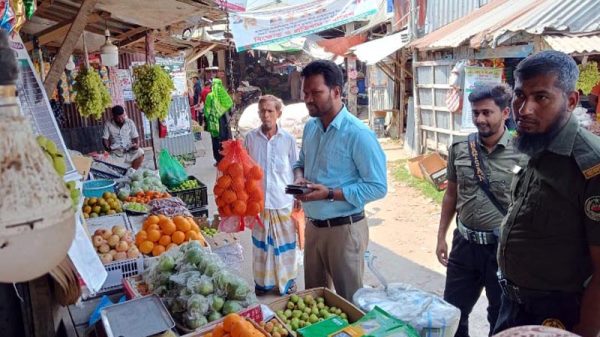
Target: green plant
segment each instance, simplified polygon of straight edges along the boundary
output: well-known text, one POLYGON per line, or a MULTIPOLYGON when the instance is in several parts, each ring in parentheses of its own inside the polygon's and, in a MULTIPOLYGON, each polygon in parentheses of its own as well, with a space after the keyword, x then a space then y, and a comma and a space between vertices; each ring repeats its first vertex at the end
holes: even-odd
POLYGON ((170 104, 171 104, 171 93, 175 88, 172 80, 168 73, 158 65, 146 65, 148 64, 133 68, 133 75, 134 79, 133 86, 133 90, 137 104, 149 120, 158 119, 163 120, 167 117, 170 104))
POLYGON ((75 80, 74 89, 77 93, 75 100, 80 114, 84 117, 92 117, 97 120, 101 118, 106 108, 110 107, 112 100, 107 88, 103 83, 98 73, 93 69, 83 69, 78 74, 75 80))
POLYGON ((437 204, 441 204, 443 199, 444 191, 439 191, 430 183, 426 180, 419 179, 412 176, 408 170, 407 166, 408 160, 400 160, 392 163, 391 167, 392 169, 395 180, 405 183, 409 186, 413 187, 421 191, 423 195, 431 199, 437 203, 437 204))
POLYGON ((581 64, 578 66, 580 71, 579 78, 577 82, 577 89, 581 90, 585 95, 589 95, 592 89, 596 84, 600 82, 600 73, 598 70, 598 66, 597 62, 589 61, 585 65, 581 64))

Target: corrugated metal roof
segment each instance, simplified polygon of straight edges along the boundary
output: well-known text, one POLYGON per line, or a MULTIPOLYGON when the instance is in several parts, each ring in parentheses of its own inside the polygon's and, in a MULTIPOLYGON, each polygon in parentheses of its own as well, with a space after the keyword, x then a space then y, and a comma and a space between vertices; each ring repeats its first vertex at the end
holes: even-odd
POLYGON ((596 0, 494 0, 486 5, 464 17, 412 43, 411 46, 421 49, 435 49, 456 47, 467 43, 474 48, 478 48, 490 45, 495 46, 516 33, 525 32, 538 35, 551 32, 562 32, 572 34, 587 33, 600 30, 600 1, 596 0))
POLYGON ((426 18, 423 33, 428 34, 454 21, 463 17, 486 4, 490 1, 488 0, 433 0, 427 1, 426 18))
POLYGON ((579 54, 592 53, 596 53, 600 52, 600 34, 595 35, 583 36, 557 36, 553 35, 545 36, 544 40, 551 49, 570 54, 575 53, 579 54))

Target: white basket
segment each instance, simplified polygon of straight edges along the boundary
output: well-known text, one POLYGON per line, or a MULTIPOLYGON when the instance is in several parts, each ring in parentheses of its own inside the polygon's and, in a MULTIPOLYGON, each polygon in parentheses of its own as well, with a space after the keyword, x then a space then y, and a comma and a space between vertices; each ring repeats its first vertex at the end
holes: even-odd
POLYGON ((125 229, 129 231, 135 236, 135 232, 134 232, 128 217, 125 212, 112 215, 108 215, 100 217, 86 219, 87 227, 90 235, 93 235, 97 229, 110 229, 116 225, 124 225, 125 229))
POLYGON ((144 269, 144 261, 143 256, 135 259, 129 259, 110 263, 105 265, 106 270, 108 275, 101 289, 97 293, 97 295, 111 291, 120 289, 123 287, 122 280, 127 277, 136 276, 142 273, 144 269))

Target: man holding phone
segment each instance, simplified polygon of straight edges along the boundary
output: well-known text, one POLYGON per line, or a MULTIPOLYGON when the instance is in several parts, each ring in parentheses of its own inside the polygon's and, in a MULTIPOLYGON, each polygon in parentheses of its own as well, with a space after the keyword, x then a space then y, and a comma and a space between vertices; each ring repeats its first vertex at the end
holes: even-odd
POLYGON ((337 65, 330 61, 318 60, 310 63, 302 70, 304 100, 312 119, 308 121, 304 129, 302 146, 298 161, 294 166, 295 184, 304 186, 309 190, 295 197, 302 202, 307 217, 305 258, 305 288, 334 286, 339 295, 351 301, 354 294, 363 285, 364 255, 369 239, 367 222, 364 212, 364 204, 384 197, 387 192, 386 161, 384 153, 373 132, 347 110, 342 101, 343 74, 337 65))
POLYGON ((140 168, 144 159, 144 150, 139 147, 139 136, 137 128, 133 120, 128 118, 124 108, 119 105, 112 107, 112 119, 107 121, 104 126, 103 131, 102 142, 104 149, 110 153, 110 158, 113 163, 120 165, 126 165, 136 170, 140 168))

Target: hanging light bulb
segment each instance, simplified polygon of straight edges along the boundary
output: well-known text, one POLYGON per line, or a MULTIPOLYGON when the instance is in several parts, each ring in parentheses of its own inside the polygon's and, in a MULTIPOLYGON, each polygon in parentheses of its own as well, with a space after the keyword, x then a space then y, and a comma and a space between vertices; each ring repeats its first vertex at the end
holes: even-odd
POLYGON ((119 54, 118 47, 112 44, 110 37, 110 33, 107 26, 105 33, 106 40, 104 44, 100 49, 101 56, 101 60, 103 65, 108 67, 117 66, 119 62, 119 54))
POLYGON ((206 57, 208 62, 208 67, 212 67, 213 65, 213 63, 214 55, 212 51, 210 51, 206 53, 206 57))
POLYGON ((69 71, 73 71, 77 65, 74 63, 73 56, 72 54, 69 58, 68 62, 65 67, 65 69, 69 71))

